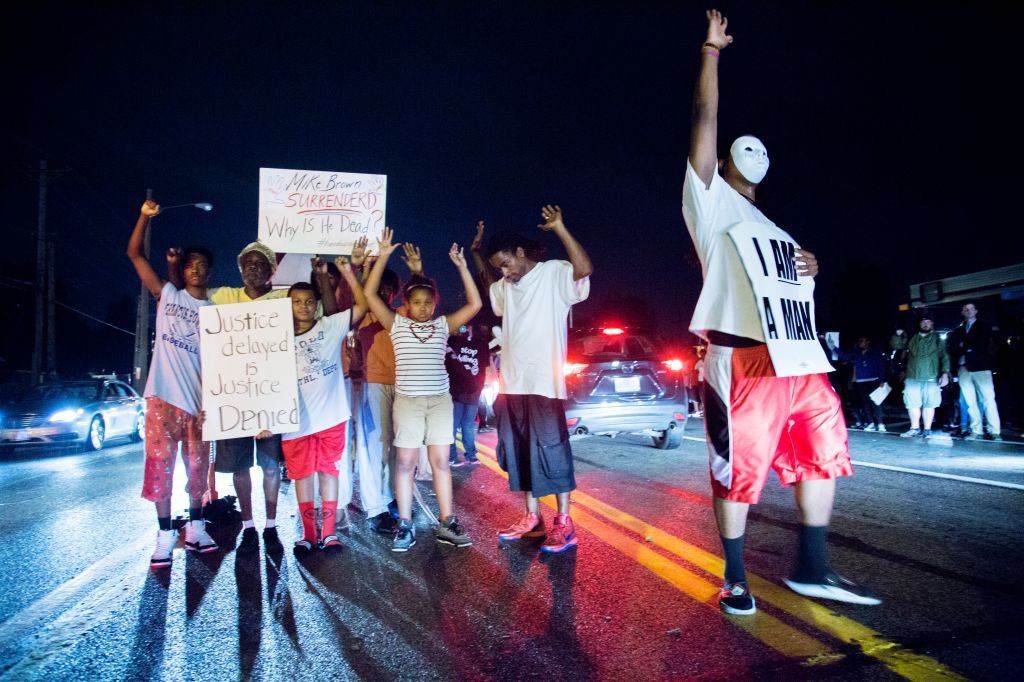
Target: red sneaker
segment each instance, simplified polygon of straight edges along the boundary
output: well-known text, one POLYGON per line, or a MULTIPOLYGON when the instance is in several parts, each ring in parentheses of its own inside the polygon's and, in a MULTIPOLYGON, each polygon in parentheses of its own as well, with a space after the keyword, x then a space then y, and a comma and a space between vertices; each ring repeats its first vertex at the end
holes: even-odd
POLYGON ((542 552, 553 553, 559 553, 577 545, 577 541, 573 520, 566 514, 557 514, 554 523, 553 527, 540 549, 542 552))
POLYGON ((500 540, 517 540, 526 537, 541 537, 547 534, 543 518, 539 513, 527 513, 516 522, 506 529, 498 532, 498 536, 500 540))

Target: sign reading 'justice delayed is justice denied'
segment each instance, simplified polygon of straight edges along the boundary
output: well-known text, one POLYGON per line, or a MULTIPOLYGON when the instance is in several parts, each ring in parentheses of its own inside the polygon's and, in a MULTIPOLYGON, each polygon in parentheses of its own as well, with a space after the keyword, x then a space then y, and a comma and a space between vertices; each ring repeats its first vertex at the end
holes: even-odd
POLYGON ((200 309, 200 346, 202 370, 203 406, 206 416, 203 428, 203 439, 209 441, 254 435, 266 429, 275 434, 293 432, 299 429, 298 401, 291 298, 209 306, 200 309))

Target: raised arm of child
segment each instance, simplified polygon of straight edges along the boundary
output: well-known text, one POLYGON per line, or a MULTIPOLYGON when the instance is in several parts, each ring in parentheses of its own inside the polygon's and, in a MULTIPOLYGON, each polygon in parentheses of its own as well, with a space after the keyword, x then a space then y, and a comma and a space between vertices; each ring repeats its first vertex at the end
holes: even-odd
POLYGON ((378 292, 383 274, 392 253, 398 248, 398 244, 392 244, 393 232, 390 228, 385 227, 382 236, 378 241, 378 257, 363 288, 363 292, 369 308, 385 330, 390 331, 393 325, 395 314, 380 297, 378 292))
POLYGON ((142 206, 136 225, 130 237, 127 249, 127 255, 132 262, 142 283, 154 296, 159 297, 165 282, 153 269, 144 252, 144 245, 145 233, 149 226, 151 218, 159 214, 161 206, 148 198, 142 206))
POLYGON ((446 317, 450 335, 458 330, 460 326, 467 324, 479 311, 482 306, 482 301, 477 287, 468 266, 462 249, 457 244, 453 242, 448 255, 457 268, 465 290, 467 304, 446 317))
POLYGON ((335 264, 338 268, 342 277, 352 292, 354 299, 354 304, 351 311, 350 327, 353 327, 365 314, 368 307, 367 300, 362 287, 358 281, 354 272, 351 264, 340 256, 335 260, 335 264))

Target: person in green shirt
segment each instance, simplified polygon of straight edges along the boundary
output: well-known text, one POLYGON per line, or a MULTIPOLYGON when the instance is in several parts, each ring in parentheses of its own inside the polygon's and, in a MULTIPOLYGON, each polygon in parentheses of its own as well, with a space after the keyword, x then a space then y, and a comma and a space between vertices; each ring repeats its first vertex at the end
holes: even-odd
POLYGON ((950 364, 945 341, 934 328, 934 319, 927 313, 920 318, 918 334, 908 339, 903 329, 897 329, 889 344, 893 350, 906 350, 907 362, 904 401, 910 417, 910 429, 900 436, 907 438, 917 437, 932 438, 932 424, 936 408, 941 404, 941 389, 949 383, 950 364))

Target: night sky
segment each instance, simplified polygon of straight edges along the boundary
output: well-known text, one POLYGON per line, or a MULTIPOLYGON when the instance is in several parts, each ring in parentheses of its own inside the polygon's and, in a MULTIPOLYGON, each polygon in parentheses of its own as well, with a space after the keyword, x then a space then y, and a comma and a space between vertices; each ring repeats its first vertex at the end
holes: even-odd
MULTIPOLYGON (((683 334, 700 288, 700 271, 678 209, 706 3, 450 2, 442 3, 165 3, 85 8, 43 3, 15 9, 2 27, 6 78, 3 197, 11 239, 3 256, 4 314, 24 321, 26 333, 6 340, 4 369, 24 368, 31 348, 31 296, 16 282, 32 279, 37 195, 32 169, 41 157, 68 172, 51 180, 49 224, 57 236, 58 301, 131 330, 138 281, 123 251, 147 187, 162 204, 209 201, 214 212, 178 209, 156 219, 153 240, 155 263, 167 246, 201 241, 216 253, 214 284, 241 284, 233 258, 256 235, 259 167, 371 172, 388 175, 387 217, 398 239, 422 245, 427 265, 451 303, 458 281, 444 251, 454 239, 468 245, 478 218, 497 228, 536 233, 540 205, 555 202, 595 263, 591 297, 577 312, 600 323, 609 298, 636 297, 663 330, 683 334)), ((919 5, 733 2, 720 4, 735 40, 721 58, 720 151, 739 134, 757 134, 767 145, 773 163, 758 197, 764 212, 819 257, 818 328, 884 335, 895 321, 909 284, 1019 262, 1024 251, 1018 207, 1022 168, 1016 91, 1022 78, 1017 33, 1020 17, 980 10, 973 3, 919 5)), ((57 340, 62 365, 129 369, 133 339, 60 309, 57 340)), ((552 256, 564 254, 556 240, 544 234, 552 256)))

